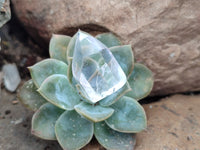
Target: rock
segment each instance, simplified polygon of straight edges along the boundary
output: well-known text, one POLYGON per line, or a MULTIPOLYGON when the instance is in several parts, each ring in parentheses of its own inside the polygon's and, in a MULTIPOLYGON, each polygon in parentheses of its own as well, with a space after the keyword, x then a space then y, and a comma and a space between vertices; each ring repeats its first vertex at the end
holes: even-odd
POLYGON ((6 89, 11 92, 14 92, 17 88, 21 81, 21 80, 18 69, 17 68, 16 64, 6 64, 5 66, 4 64, 2 71, 3 71, 3 75, 4 83, 6 89))
POLYGON ((128 0, 124 1, 118 0, 107 1, 107 0, 96 1, 84 0, 86 1, 70 0, 63 0, 62 2, 53 0, 40 1, 40 0, 29 1, 25 0, 12 0, 14 10, 17 16, 31 36, 41 45, 48 47, 47 43, 53 33, 60 33, 68 35, 72 35, 76 32, 78 28, 93 34, 110 31, 117 35, 121 39, 124 44, 132 44, 136 60, 145 64, 150 68, 151 68, 155 75, 155 84, 152 95, 161 95, 173 93, 200 90, 200 80, 199 76, 200 68, 200 13, 199 9, 200 5, 199 0, 192 0, 188 1, 178 0, 151 0, 147 1, 143 0, 138 1, 134 0, 128 0))
POLYGON ((147 116, 148 121, 148 125, 147 130, 137 134, 137 141, 136 150, 166 150, 198 150, 200 147, 200 115, 199 111, 200 103, 200 95, 196 96, 175 95, 169 98, 166 98, 158 102, 149 104, 144 106, 147 116))
POLYGON ((0 28, 7 22, 9 21, 11 17, 10 6, 10 0, 0 0, 0 28))

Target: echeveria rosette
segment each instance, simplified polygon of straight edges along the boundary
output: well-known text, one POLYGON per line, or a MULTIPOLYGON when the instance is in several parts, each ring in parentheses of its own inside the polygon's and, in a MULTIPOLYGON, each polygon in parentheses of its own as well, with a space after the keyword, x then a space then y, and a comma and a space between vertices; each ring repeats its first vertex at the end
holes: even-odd
MULTIPOLYGON (((145 112, 142 107, 137 101, 149 94, 153 85, 153 77, 151 71, 143 65, 138 63, 134 63, 134 58, 131 47, 130 45, 121 45, 121 43, 112 33, 104 33, 96 36, 96 38, 108 47, 126 75, 127 79, 127 83, 121 88, 112 94, 106 97, 94 104, 84 96, 78 88, 76 81, 73 76, 72 69, 72 65, 73 55, 77 34, 72 37, 61 35, 55 35, 51 38, 49 50, 51 58, 39 62, 33 66, 29 67, 32 79, 26 82, 19 92, 19 98, 21 102, 31 110, 36 111, 32 119, 32 133, 38 137, 49 140, 58 140, 59 144, 65 149, 72 150, 76 150, 81 148, 88 144, 94 135, 101 145, 108 149, 121 150, 133 150, 135 143, 135 134, 145 129, 147 125, 145 112)), ((92 65, 89 69, 93 69, 92 65)))

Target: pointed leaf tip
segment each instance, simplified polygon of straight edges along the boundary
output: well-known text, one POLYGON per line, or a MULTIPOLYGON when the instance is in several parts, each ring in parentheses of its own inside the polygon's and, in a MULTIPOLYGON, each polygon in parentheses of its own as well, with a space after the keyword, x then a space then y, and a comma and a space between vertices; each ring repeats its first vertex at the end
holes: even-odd
POLYGON ((31 76, 36 86, 39 88, 44 80, 48 77, 54 74, 59 74, 66 75, 67 77, 67 72, 68 68, 67 64, 64 63, 64 62, 54 59, 46 59, 42 61, 35 64, 36 65, 31 66, 29 70, 30 70, 31 76))
POLYGON ((28 80, 30 81, 25 82, 21 89, 20 90, 18 94, 18 97, 19 99, 22 103, 26 107, 34 111, 35 111, 42 105, 47 102, 37 91, 37 87, 35 85, 32 80, 28 80))
POLYGON ((43 139, 50 140, 56 140, 55 131, 54 126, 55 128, 55 124, 56 120, 60 117, 59 116, 65 111, 55 106, 50 103, 45 103, 47 104, 42 105, 37 112, 33 115, 32 122, 32 128, 31 130, 34 135, 43 139))
POLYGON ((49 49, 50 57, 55 59, 60 60, 66 63, 67 63, 66 56, 67 51, 67 47, 69 43, 69 42, 71 39, 71 37, 63 35, 53 34, 51 40, 50 39, 49 49))
POLYGON ((83 102, 75 106, 75 110, 81 115, 88 119, 89 120, 91 120, 93 122, 99 122, 104 120, 108 118, 113 114, 114 110, 114 109, 108 107, 104 107, 99 105, 93 105, 83 102))
POLYGON ((117 131, 127 133, 136 133, 141 131, 145 129, 147 125, 146 116, 145 112, 142 106, 135 100, 129 97, 123 96, 123 97, 119 99, 116 103, 110 106, 112 108, 115 110, 114 114, 109 118, 105 121, 110 128, 117 131))

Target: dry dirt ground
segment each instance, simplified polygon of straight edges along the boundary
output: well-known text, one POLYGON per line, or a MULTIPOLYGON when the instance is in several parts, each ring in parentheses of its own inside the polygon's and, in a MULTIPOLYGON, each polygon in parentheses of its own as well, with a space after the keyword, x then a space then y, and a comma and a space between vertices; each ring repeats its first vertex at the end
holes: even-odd
POLYGON ((4 90, 1 91, 0 104, 0 150, 55 150, 60 149, 57 143, 55 142, 50 142, 41 140, 31 135, 30 130, 31 125, 30 125, 32 113, 21 105, 22 104, 19 104, 16 98, 16 94, 12 94, 4 90))

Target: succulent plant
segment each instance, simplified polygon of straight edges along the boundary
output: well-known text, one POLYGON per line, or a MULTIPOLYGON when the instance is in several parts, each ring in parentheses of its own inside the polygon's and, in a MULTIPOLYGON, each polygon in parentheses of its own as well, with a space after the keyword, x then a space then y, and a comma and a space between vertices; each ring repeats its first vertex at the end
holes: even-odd
POLYGON ((147 125, 146 116, 143 108, 137 101, 147 96, 150 92, 153 86, 153 77, 151 71, 143 65, 138 63, 134 63, 134 56, 130 45, 122 45, 116 36, 110 33, 100 34, 94 37, 84 32, 79 30, 72 38, 64 35, 53 35, 51 39, 49 48, 50 58, 37 63, 29 68, 32 79, 26 82, 21 89, 19 93, 19 98, 23 104, 35 112, 32 119, 32 134, 43 139, 52 140, 57 140, 63 149, 72 150, 76 150, 81 148, 88 144, 94 135, 98 142, 107 149, 114 150, 133 150, 135 143, 135 134, 145 129, 147 125))

